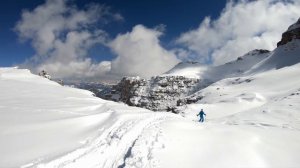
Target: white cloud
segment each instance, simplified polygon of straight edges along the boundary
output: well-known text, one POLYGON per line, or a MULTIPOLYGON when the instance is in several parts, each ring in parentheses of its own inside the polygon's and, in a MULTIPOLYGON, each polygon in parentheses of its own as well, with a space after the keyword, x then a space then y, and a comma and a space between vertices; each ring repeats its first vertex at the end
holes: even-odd
POLYGON ((299 0, 280 1, 278 0, 259 0, 255 1, 249 0, 241 0, 236 2, 232 1, 228 2, 225 8, 220 15, 220 17, 215 20, 210 19, 210 17, 206 17, 197 29, 184 33, 177 39, 177 43, 182 44, 190 50, 196 52, 198 55, 198 60, 205 62, 212 62, 214 64, 221 64, 235 59, 253 49, 267 49, 271 50, 275 48, 277 43, 280 39, 283 32, 287 30, 288 26, 297 21, 300 15, 300 4, 299 0))
POLYGON ((90 80, 102 78, 103 79, 112 79, 113 76, 109 76, 109 72, 111 67, 111 62, 109 61, 104 61, 98 64, 94 64, 90 59, 84 59, 86 60, 78 61, 74 61, 68 62, 67 67, 65 63, 61 62, 57 62, 42 64, 39 67, 40 70, 44 69, 52 71, 50 72, 57 75, 54 77, 60 78, 71 77, 71 79, 92 79, 90 80))
POLYGON ((31 42, 33 47, 36 51, 36 55, 26 61, 23 66, 28 67, 35 71, 39 71, 44 69, 54 76, 62 78, 86 78, 100 76, 106 77, 107 74, 110 70, 110 62, 93 63, 88 56, 88 52, 90 48, 97 44, 102 44, 107 43, 107 34, 103 30, 96 28, 98 23, 106 24, 108 22, 112 20, 123 20, 122 15, 111 13, 109 7, 93 4, 87 6, 83 9, 79 9, 69 0, 47 0, 45 3, 37 7, 31 11, 26 10, 22 12, 22 18, 16 25, 15 30, 22 40, 27 40, 31 42))
POLYGON ((27 40, 31 42, 33 47, 36 51, 36 55, 26 61, 23 65, 37 72, 43 70, 45 70, 53 76, 57 78, 70 78, 74 79, 99 78, 113 79, 125 75, 138 75, 144 77, 148 77, 160 74, 172 68, 178 61, 176 57, 173 53, 166 50, 159 44, 159 38, 165 29, 165 25, 160 25, 153 29, 149 29, 139 24, 133 28, 132 32, 118 36, 111 42, 109 42, 107 33, 100 29, 95 28, 100 21, 103 25, 112 20, 124 20, 120 14, 111 13, 109 7, 92 4, 83 9, 79 9, 69 0, 47 0, 45 4, 40 5, 31 11, 23 11, 21 20, 17 24, 15 29, 22 40, 27 40), (88 56, 89 49, 98 44, 108 46, 117 54, 117 58, 111 62, 107 61, 99 63, 94 63, 88 56))
POLYGON ((139 75, 143 77, 150 77, 154 75, 158 75, 164 73, 170 69, 179 62, 174 53, 169 51, 168 51, 161 46, 159 42, 159 38, 162 34, 161 29, 150 29, 145 27, 141 25, 136 25, 132 31, 125 34, 119 35, 109 44, 113 52, 117 54, 117 58, 112 61, 112 73, 123 75, 139 75))

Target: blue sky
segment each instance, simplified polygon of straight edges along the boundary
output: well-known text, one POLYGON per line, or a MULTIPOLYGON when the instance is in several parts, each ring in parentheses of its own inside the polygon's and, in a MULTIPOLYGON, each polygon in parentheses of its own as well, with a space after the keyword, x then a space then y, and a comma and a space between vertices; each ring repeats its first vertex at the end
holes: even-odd
POLYGON ((211 0, 207 1, 191 0, 69 0, 37 0, 33 1, 5 0, 0 7, 0 66, 10 66, 17 65, 23 68, 27 68, 36 73, 44 69, 57 78, 102 79, 115 79, 124 76, 139 76, 147 78, 164 73, 182 61, 196 61, 209 66, 222 64, 232 61, 254 49, 265 49, 272 50, 276 48, 276 43, 280 41, 281 35, 288 27, 299 19, 300 13, 300 0, 260 0, 256 1, 250 0, 211 0))
MULTIPOLYGON (((113 39, 117 34, 129 31, 137 24, 142 24, 148 27, 154 27, 157 25, 162 24, 167 25, 165 35, 161 37, 161 42, 164 46, 168 47, 172 41, 183 32, 184 32, 197 27, 205 16, 217 17, 222 9, 224 8, 226 1, 224 0, 212 0, 208 1, 190 0, 161 0, 159 1, 153 0, 80 0, 74 0, 80 9, 80 7, 92 2, 96 3, 105 4, 110 7, 113 12, 118 12, 124 17, 124 21, 116 23, 109 24, 103 27, 113 39)), ((29 42, 25 42, 21 43, 17 35, 13 30, 18 20, 20 20, 22 10, 27 9, 31 10, 46 1, 42 0, 32 0, 28 1, 16 0, 3 0, 0 9, 0 66, 10 66, 21 63, 27 58, 31 57, 35 53, 29 42)), ((105 60, 109 60, 115 57, 108 48, 101 46, 94 46, 90 52, 90 56, 97 61, 105 60)))

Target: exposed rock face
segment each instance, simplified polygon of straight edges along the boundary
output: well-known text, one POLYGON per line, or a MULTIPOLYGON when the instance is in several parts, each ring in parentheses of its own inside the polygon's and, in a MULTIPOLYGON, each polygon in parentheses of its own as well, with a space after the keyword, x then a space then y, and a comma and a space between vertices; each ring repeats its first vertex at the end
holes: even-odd
POLYGON ((50 80, 51 80, 51 76, 44 70, 40 71, 42 72, 39 72, 39 76, 41 76, 50 80))
POLYGON ((286 44, 294 39, 300 39, 300 17, 299 20, 294 24, 289 27, 287 31, 282 34, 282 38, 280 42, 277 43, 277 47, 282 45, 286 44))
POLYGON ((120 99, 119 100, 129 105, 137 105, 136 98, 145 96, 146 92, 148 91, 147 87, 148 83, 149 82, 144 79, 142 79, 138 77, 124 77, 118 84, 115 88, 116 93, 114 94, 118 94, 120 95, 120 99))
MULTIPOLYGON (((241 77, 253 67, 266 58, 270 56, 270 50, 257 49, 247 53, 243 56, 237 58, 237 60, 221 65, 207 68, 196 62, 192 62, 180 63, 162 76, 153 77, 149 80, 144 79, 137 77, 125 77, 115 86, 110 89, 108 93, 102 91, 100 92, 93 91, 97 93, 96 95, 105 99, 117 101, 121 101, 129 105, 145 108, 155 111, 171 111, 176 113, 180 111, 181 106, 188 104, 192 104, 202 100, 206 97, 201 93, 201 89, 206 87, 211 84, 225 78, 241 77)), ((278 46, 283 45, 295 39, 300 39, 300 18, 296 23, 289 27, 287 31, 282 36, 282 40, 278 42, 278 46)), ((241 80, 238 78, 230 84, 239 84, 245 82, 250 83, 252 79, 241 80)))
POLYGON ((257 55, 268 53, 270 53, 270 51, 265 49, 256 49, 254 50, 253 50, 247 53, 246 56, 248 55, 252 56, 257 55))
POLYGON ((124 77, 120 82, 115 88, 116 92, 115 94, 121 95, 119 100, 127 104, 132 106, 136 106, 146 108, 155 111, 161 111, 165 110, 169 111, 173 111, 177 105, 177 102, 179 99, 187 96, 194 92, 198 86, 199 79, 183 77, 184 76, 157 76, 148 80, 142 79, 138 77, 124 77))
POLYGON ((61 85, 64 86, 64 83, 62 79, 53 79, 49 73, 44 70, 41 71, 41 73, 40 71, 38 75, 42 77, 46 78, 52 81, 56 82, 61 85))
POLYGON ((243 57, 248 56, 254 56, 263 54, 270 53, 270 51, 265 49, 256 49, 254 50, 253 50, 249 52, 243 56, 238 57, 236 61, 240 61, 243 60, 243 57))

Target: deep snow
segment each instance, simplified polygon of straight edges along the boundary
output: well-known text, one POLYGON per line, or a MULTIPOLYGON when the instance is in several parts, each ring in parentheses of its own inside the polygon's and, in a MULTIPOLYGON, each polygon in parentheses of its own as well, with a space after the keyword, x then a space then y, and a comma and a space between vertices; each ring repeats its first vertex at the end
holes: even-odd
POLYGON ((1 152, 0 163, 0 167, 18 167, 22 165, 26 167, 38 165, 45 162, 42 167, 69 166, 73 167, 72 163, 76 160, 80 167, 93 167, 95 164, 99 167, 116 167, 123 164, 123 158, 127 151, 144 127, 153 122, 166 118, 169 114, 155 114, 150 111, 144 109, 129 107, 125 105, 106 101, 93 97, 91 92, 67 87, 63 87, 56 83, 44 78, 33 75, 27 70, 23 70, 10 68, 0 68, 0 88, 1 92, 0 101, 0 146, 1 152), (84 161, 83 165, 79 162, 83 159, 84 161))
MULTIPOLYGON (((185 123, 181 121, 177 121, 173 123, 164 123, 166 136, 169 137, 170 147, 165 150, 158 152, 157 157, 165 157, 169 153, 173 153, 177 150, 180 154, 172 163, 174 165, 182 165, 178 167, 195 167, 196 162, 201 163, 205 167, 299 167, 299 162, 298 158, 300 150, 300 81, 298 76, 300 71, 300 63, 293 66, 256 75, 250 77, 225 79, 214 84, 198 92, 205 97, 196 104, 188 105, 183 115, 190 120, 194 120, 195 116, 200 108, 204 108, 207 115, 207 122, 199 126, 190 123, 190 127, 185 123), (198 144, 191 146, 185 146, 180 153, 175 147, 175 143, 178 146, 184 146, 184 144, 198 144), (184 130, 174 131, 175 126, 184 130), (242 82, 250 78, 251 82, 242 82), (193 155, 184 155, 187 153, 193 153, 193 155), (196 158, 202 158, 198 162, 196 158), (176 134, 183 135, 177 137, 176 134)), ((164 167, 170 163, 163 163, 161 167, 164 167)))
MULTIPOLYGON (((300 64, 295 64, 299 56, 295 50, 285 50, 285 48, 280 48, 265 56, 245 56, 243 60, 219 66, 222 78, 220 78, 218 73, 210 79, 223 79, 197 92, 192 96, 204 96, 197 103, 181 107, 181 115, 161 112, 156 112, 107 101, 94 97, 91 92, 62 86, 47 79, 32 74, 27 70, 12 68, 0 68, 0 167, 85 167, 125 168, 142 167, 174 167, 182 168, 217 167, 299 167, 300 141, 300 64), (198 123, 196 115, 202 107, 207 114, 206 123, 198 123), (278 68, 279 55, 292 57, 282 62, 278 68), (236 69, 244 68, 236 74, 236 69)), ((193 66, 192 70, 186 65, 177 72, 193 76, 197 67, 193 66)))

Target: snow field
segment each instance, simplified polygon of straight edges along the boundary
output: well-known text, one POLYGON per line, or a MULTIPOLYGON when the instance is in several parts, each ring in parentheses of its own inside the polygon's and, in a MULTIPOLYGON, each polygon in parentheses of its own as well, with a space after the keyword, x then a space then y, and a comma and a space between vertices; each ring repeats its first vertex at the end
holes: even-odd
POLYGON ((73 167, 117 167, 123 164, 125 159, 124 157, 130 147, 143 130, 162 118, 168 118, 172 114, 158 113, 154 113, 148 110, 137 108, 127 106, 123 104, 105 101, 92 96, 92 92, 73 88, 63 87, 56 83, 32 74, 27 70, 22 70, 10 68, 0 68, 0 88, 1 92, 0 101, 0 146, 1 152, 0 167, 73 167))
POLYGON ((136 117, 140 114, 118 114, 118 119, 111 122, 115 123, 108 128, 106 128, 104 132, 90 144, 76 150, 56 160, 54 160, 48 163, 41 164, 37 166, 42 168, 47 167, 85 167, 88 162, 88 167, 123 167, 127 165, 123 163, 125 162, 130 149, 132 151, 133 146, 144 129, 145 129, 156 123, 166 119, 168 116, 168 114, 164 114, 150 115, 144 114, 140 117, 136 117))
POLYGON ((208 122, 203 124, 180 120, 180 121, 167 122, 161 125, 164 132, 166 147, 164 150, 160 150, 154 153, 155 157, 160 158, 160 167, 174 167, 178 168, 183 167, 187 168, 204 167, 216 167, 235 168, 244 167, 248 168, 259 167, 298 167, 299 162, 298 157, 300 149, 298 143, 300 139, 298 131, 281 128, 275 128, 266 126, 262 127, 258 127, 240 124, 240 125, 217 124, 208 122))
MULTIPOLYGON (((299 167, 300 141, 300 80, 299 75, 300 69, 298 49, 295 45, 299 41, 295 41, 266 55, 245 55, 242 60, 219 66, 209 72, 210 80, 224 79, 196 92, 194 96, 204 96, 197 103, 181 107, 181 116, 168 113, 151 111, 102 100, 92 96, 92 92, 71 88, 63 87, 52 81, 33 75, 29 71, 10 68, 0 68, 0 155, 0 167, 30 167, 49 168, 82 167, 129 168, 152 167, 193 168, 206 167, 251 168, 288 167, 295 168, 299 167), (207 115, 206 123, 198 123, 196 114, 203 108, 207 115), (290 57, 280 62, 283 56, 290 57)), ((185 64, 181 68, 169 72, 174 74, 179 73, 186 75, 197 75, 197 71, 202 73, 199 78, 203 77, 202 68, 193 65, 191 69, 185 64)))

